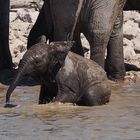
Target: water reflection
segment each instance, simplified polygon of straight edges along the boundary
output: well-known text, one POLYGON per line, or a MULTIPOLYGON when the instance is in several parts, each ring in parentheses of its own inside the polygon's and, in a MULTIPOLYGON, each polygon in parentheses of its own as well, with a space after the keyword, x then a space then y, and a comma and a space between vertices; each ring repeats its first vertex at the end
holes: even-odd
POLYGON ((63 104, 59 105, 57 104, 41 105, 37 105, 38 100, 39 86, 25 87, 20 87, 16 89, 12 95, 11 100, 12 104, 17 104, 17 106, 13 108, 4 108, 5 94, 7 87, 2 85, 0 87, 0 140, 21 140, 25 139, 32 140, 68 140, 140 140, 140 83, 130 85, 124 84, 116 84, 112 86, 112 94, 111 99, 109 104, 101 106, 89 107, 74 106, 70 104, 63 104))

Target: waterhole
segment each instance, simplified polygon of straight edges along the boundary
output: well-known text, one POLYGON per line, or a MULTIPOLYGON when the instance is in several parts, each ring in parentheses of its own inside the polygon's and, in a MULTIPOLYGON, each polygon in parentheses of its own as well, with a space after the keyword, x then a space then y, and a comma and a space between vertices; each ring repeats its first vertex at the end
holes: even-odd
POLYGON ((74 106, 70 104, 65 104, 57 105, 59 104, 38 105, 39 86, 31 86, 17 87, 14 91, 11 97, 11 103, 15 104, 16 106, 12 108, 4 108, 5 100, 5 94, 8 87, 0 84, 0 140, 54 140, 140 140, 140 83, 136 84, 114 84, 112 87, 112 93, 110 101, 108 104, 100 106, 88 107, 74 106))

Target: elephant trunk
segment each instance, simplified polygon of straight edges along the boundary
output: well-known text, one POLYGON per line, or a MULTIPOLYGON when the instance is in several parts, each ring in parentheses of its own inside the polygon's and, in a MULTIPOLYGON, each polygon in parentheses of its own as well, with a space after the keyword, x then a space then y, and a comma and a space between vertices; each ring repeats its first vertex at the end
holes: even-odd
POLYGON ((16 87, 19 82, 25 77, 26 71, 27 66, 28 68, 28 63, 23 64, 25 65, 21 64, 19 65, 18 72, 14 80, 8 89, 6 95, 6 103, 7 105, 10 101, 10 97, 12 93, 16 87))

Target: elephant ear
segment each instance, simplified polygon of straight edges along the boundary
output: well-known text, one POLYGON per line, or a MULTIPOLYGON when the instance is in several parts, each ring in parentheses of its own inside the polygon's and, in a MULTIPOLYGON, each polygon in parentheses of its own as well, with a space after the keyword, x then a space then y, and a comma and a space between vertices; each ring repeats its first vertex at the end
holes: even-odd
POLYGON ((49 56, 50 62, 48 67, 47 76, 49 80, 49 81, 53 81, 54 80, 57 73, 63 64, 68 53, 71 49, 74 43, 74 41, 59 41, 55 42, 51 42, 50 45, 48 45, 49 56))
POLYGON ((50 44, 52 49, 53 55, 54 56, 56 60, 59 60, 57 61, 61 64, 63 64, 64 61, 68 53, 71 49, 73 46, 75 42, 76 41, 59 41, 55 42, 51 42, 51 44, 50 44))

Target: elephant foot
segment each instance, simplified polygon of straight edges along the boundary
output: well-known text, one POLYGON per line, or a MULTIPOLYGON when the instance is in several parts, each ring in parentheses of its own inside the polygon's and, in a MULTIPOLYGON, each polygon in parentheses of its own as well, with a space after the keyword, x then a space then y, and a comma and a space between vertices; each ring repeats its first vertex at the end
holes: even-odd
POLYGON ((114 81, 124 81, 125 75, 125 73, 121 74, 117 74, 119 73, 115 74, 107 74, 108 79, 114 81))
POLYGON ((105 70, 107 74, 108 79, 112 80, 113 81, 123 81, 125 77, 126 73, 125 67, 123 63, 117 63, 115 60, 114 64, 112 61, 112 64, 109 60, 108 62, 106 58, 105 63, 105 70))

